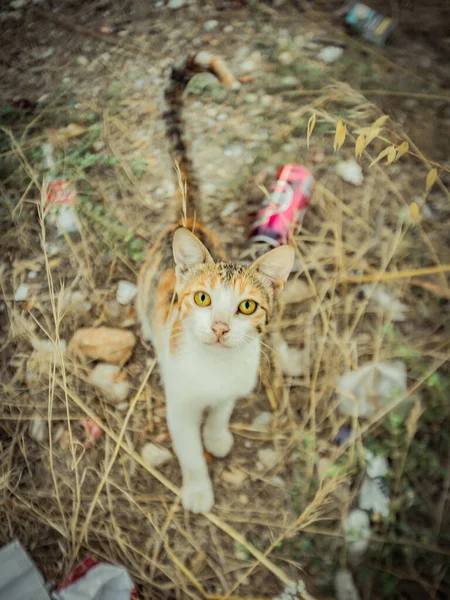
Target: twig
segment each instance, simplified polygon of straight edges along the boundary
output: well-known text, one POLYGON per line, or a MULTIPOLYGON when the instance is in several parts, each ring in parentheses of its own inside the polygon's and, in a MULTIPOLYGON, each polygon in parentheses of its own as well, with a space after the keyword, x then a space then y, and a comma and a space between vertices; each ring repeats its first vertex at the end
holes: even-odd
POLYGON ((428 267, 416 269, 411 269, 395 272, 379 272, 369 275, 356 276, 343 278, 338 283, 342 284, 353 283, 360 283, 378 281, 389 281, 408 278, 416 276, 424 276, 443 273, 450 272, 450 265, 448 264, 432 267, 428 267))

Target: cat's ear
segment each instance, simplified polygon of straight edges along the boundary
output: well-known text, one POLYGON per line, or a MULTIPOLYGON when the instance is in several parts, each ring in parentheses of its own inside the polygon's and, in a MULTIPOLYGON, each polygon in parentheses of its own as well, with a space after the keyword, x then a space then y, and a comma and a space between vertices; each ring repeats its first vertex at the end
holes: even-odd
POLYGON ((191 267, 195 265, 210 262, 214 262, 209 252, 199 239, 187 229, 181 227, 175 231, 173 242, 173 254, 176 267, 177 276, 181 276, 191 267))
POLYGON ((281 292, 294 264, 295 256, 294 248, 290 246, 285 245, 276 248, 268 252, 256 260, 253 264, 251 268, 268 279, 274 288, 277 295, 281 292))

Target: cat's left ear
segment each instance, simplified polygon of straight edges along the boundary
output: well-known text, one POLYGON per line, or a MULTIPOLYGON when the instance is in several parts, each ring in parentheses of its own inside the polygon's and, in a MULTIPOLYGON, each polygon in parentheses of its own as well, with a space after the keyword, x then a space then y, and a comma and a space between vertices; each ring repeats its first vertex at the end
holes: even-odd
POLYGON ((178 278, 182 278, 189 268, 195 265, 214 261, 206 248, 198 238, 186 228, 181 227, 175 231, 173 242, 173 254, 176 267, 176 273, 178 278))
POLYGON ((295 256, 294 248, 290 246, 285 245, 276 248, 268 252, 256 260, 253 264, 251 268, 259 273, 269 280, 273 287, 276 295, 281 293, 294 264, 295 256))

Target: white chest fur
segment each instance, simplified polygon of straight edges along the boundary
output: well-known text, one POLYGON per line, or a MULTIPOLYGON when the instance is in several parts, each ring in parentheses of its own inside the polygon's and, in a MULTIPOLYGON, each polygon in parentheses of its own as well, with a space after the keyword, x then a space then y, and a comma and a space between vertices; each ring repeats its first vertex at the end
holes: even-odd
POLYGON ((163 349, 160 358, 160 366, 166 391, 168 397, 185 398, 187 402, 195 401, 196 405, 213 406, 225 401, 232 400, 248 395, 255 386, 259 374, 260 344, 259 339, 254 339, 244 347, 232 348, 209 348, 204 345, 193 342, 184 347, 174 355, 170 355, 167 348, 163 349))

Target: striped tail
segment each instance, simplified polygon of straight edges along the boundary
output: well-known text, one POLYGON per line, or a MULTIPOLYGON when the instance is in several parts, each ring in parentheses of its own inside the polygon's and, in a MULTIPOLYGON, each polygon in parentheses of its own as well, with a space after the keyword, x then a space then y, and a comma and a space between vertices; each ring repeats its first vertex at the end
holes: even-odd
POLYGON ((170 146, 170 150, 178 178, 179 198, 181 203, 184 223, 188 218, 198 222, 202 220, 200 204, 200 194, 198 182, 195 175, 189 149, 184 136, 184 120, 182 115, 183 103, 182 95, 192 77, 197 73, 206 72, 212 73, 227 87, 235 87, 239 85, 222 60, 205 52, 189 56, 180 64, 171 67, 169 82, 164 93, 164 97, 166 108, 163 113, 166 129, 166 133, 170 146))

